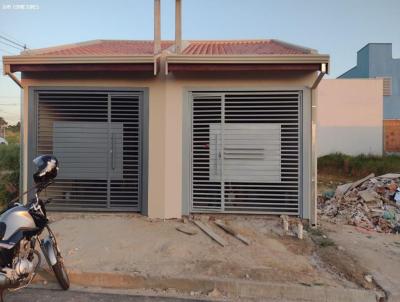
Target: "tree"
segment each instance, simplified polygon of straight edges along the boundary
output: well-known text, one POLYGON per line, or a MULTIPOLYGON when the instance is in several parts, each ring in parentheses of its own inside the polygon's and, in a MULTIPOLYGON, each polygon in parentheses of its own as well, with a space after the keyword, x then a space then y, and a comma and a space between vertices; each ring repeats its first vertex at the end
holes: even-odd
POLYGON ((0 127, 2 127, 8 125, 8 124, 3 117, 0 116, 0 127))

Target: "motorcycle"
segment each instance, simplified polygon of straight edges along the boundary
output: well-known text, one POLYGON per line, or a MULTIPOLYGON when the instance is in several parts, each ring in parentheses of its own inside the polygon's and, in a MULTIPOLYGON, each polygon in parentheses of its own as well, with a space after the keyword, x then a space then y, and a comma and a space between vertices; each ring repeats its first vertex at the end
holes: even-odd
POLYGON ((34 159, 34 163, 36 167, 36 171, 33 176, 35 184, 33 188, 35 192, 34 197, 26 205, 16 202, 11 202, 8 207, 0 216, 0 285, 1 299, 4 290, 17 290, 25 287, 31 283, 35 276, 40 265, 42 256, 36 247, 39 246, 48 264, 52 269, 58 282, 63 290, 67 290, 70 285, 68 274, 64 265, 64 262, 57 244, 56 238, 50 227, 45 207, 51 200, 42 200, 38 195, 51 184, 57 175, 58 169, 58 161, 54 156, 48 155, 43 155, 34 159), (47 232, 46 236, 42 235, 47 232))

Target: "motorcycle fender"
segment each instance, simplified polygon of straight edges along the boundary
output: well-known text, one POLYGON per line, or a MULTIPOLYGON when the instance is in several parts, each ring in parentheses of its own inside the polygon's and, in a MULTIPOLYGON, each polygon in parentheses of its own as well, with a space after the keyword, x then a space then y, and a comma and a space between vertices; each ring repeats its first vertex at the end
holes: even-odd
POLYGON ((46 260, 50 267, 51 267, 57 263, 57 259, 53 242, 48 236, 46 239, 44 239, 41 245, 41 248, 46 260))

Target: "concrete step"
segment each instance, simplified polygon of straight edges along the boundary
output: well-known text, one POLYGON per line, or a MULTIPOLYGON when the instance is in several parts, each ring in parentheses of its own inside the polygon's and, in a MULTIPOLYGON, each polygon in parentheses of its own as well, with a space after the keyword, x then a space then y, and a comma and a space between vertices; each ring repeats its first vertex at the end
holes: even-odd
MULTIPOLYGON (((262 298, 281 301, 330 302, 338 301, 345 302, 376 302, 380 296, 378 292, 366 290, 337 287, 315 286, 305 286, 297 284, 289 284, 232 279, 202 278, 146 276, 130 274, 109 272, 90 272, 70 271, 69 273, 71 284, 78 286, 89 287, 97 287, 115 289, 149 289, 164 290, 173 289, 177 292, 185 294, 189 294, 194 292, 206 295, 216 289, 225 297, 254 298, 262 298)), ((48 282, 56 282, 53 274, 47 271, 41 271, 34 281, 39 282, 46 280, 48 282)))

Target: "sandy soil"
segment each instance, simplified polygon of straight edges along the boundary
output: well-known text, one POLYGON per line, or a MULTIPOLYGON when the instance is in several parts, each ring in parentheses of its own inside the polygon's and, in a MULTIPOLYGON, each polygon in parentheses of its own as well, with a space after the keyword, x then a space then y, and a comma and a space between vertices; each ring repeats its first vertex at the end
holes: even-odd
POLYGON ((352 226, 346 225, 339 225, 328 222, 321 221, 321 227, 326 233, 335 243, 339 247, 345 252, 350 254, 352 258, 368 271, 366 272, 371 274, 376 281, 390 296, 395 297, 393 301, 400 301, 400 235, 389 234, 385 234, 369 231, 352 226))
POLYGON ((107 272, 113 271, 144 275, 233 278, 238 278, 262 281, 296 283, 312 285, 353 286, 337 276, 327 271, 315 256, 313 245, 310 239, 300 240, 293 237, 280 236, 281 228, 277 217, 231 216, 222 216, 243 233, 251 242, 249 247, 226 233, 210 222, 212 229, 228 242, 227 246, 221 247, 200 230, 196 235, 190 236, 177 231, 176 227, 184 223, 176 220, 154 221, 139 215, 93 214, 69 213, 71 214, 51 213, 50 217, 54 221, 51 225, 56 234, 68 267, 77 270, 94 272, 98 271, 107 272))

